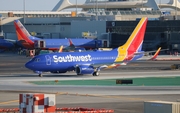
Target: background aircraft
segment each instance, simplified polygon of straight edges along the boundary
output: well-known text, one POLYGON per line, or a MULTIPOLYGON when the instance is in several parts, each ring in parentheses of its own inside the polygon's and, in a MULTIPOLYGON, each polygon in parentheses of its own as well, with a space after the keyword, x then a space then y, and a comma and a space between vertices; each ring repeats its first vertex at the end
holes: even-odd
POLYGON ((114 63, 119 63, 132 60, 134 58, 135 54, 137 54, 142 50, 142 46, 147 23, 147 18, 145 17, 140 20, 140 21, 131 35, 127 41, 124 45, 110 51, 104 51, 88 52, 90 51, 84 52, 67 52, 57 53, 45 54, 36 56, 25 64, 25 67, 30 69, 39 74, 39 76, 42 76, 42 72, 62 73, 67 73, 65 72, 75 70, 77 74, 78 75, 88 74, 92 74, 94 76, 98 76, 101 69, 105 68, 114 63))
MULTIPOLYGON (((67 39, 41 39, 34 36, 31 36, 19 20, 15 20, 14 23, 14 27, 15 25, 16 32, 18 39, 22 44, 25 48, 29 49, 33 49, 38 48, 42 50, 59 50, 59 48, 60 46, 67 47, 69 46, 69 40, 67 39)), ((100 40, 92 39, 88 39, 80 38, 78 39, 72 39, 70 40, 74 43, 74 47, 81 47, 89 49, 88 48, 94 49, 92 48, 97 48, 102 47, 102 41, 100 40)))
POLYGON ((0 38, 0 49, 1 51, 11 49, 14 47, 14 44, 4 39, 0 38))
POLYGON ((68 52, 81 51, 85 51, 87 50, 83 47, 79 47, 75 46, 71 39, 68 39, 69 43, 69 46, 68 46, 64 48, 63 46, 62 51, 63 52, 68 52))

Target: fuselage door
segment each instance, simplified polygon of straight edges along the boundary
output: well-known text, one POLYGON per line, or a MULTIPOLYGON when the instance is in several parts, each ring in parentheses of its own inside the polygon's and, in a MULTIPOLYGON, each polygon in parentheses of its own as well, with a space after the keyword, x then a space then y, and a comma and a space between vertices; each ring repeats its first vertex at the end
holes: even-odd
POLYGON ((45 56, 46 60, 46 65, 51 65, 51 57, 48 55, 45 56))

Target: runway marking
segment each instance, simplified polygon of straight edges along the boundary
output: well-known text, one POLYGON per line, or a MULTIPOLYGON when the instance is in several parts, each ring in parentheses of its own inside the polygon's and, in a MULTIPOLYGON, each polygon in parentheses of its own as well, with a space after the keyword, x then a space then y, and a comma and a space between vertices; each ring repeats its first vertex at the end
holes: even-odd
POLYGON ((19 102, 19 100, 14 100, 10 101, 0 102, 0 105, 8 104, 16 102, 19 102))
POLYGON ((56 93, 57 97, 59 95, 70 95, 79 96, 83 96, 96 97, 109 98, 115 98, 119 99, 130 100, 143 101, 152 101, 152 99, 142 98, 134 98, 130 97, 118 96, 113 95, 115 96, 111 95, 113 96, 100 95, 96 94, 82 94, 74 93, 62 92, 58 92, 56 93))

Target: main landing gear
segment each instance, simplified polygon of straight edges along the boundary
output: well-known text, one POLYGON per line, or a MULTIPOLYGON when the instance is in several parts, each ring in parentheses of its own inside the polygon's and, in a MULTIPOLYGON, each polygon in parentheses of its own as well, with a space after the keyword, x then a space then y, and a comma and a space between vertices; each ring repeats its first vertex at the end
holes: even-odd
POLYGON ((38 77, 43 77, 42 73, 38 75, 40 76, 38 77))
POLYGON ((95 71, 94 73, 93 71, 93 76, 99 76, 101 74, 97 71, 95 71))
POLYGON ((100 72, 100 68, 95 68, 93 74, 91 75, 95 76, 99 76, 100 75, 99 70, 100 72))

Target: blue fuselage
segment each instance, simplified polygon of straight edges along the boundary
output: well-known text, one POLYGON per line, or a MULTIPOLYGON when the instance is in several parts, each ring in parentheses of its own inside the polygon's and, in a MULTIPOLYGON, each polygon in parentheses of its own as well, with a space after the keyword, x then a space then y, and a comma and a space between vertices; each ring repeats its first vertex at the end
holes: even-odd
POLYGON ((3 39, 0 39, 0 49, 8 49, 14 47, 14 44, 3 39))
POLYGON ((61 71, 65 70, 67 71, 74 70, 75 66, 80 65, 92 65, 113 63, 118 55, 116 50, 112 51, 92 52, 77 52, 59 53, 45 54, 37 56, 27 63, 26 62, 26 67, 34 71, 55 71, 59 70, 61 71))
MULTIPOLYGON (((92 48, 98 48, 102 47, 102 41, 100 40, 93 39, 77 38, 72 39, 74 38, 71 39, 71 40, 76 47, 92 48)), ((69 40, 67 39, 41 39, 34 37, 29 38, 33 41, 40 40, 41 40, 45 41, 46 47, 47 48, 60 48, 58 47, 62 46, 66 47, 70 45, 69 42, 69 40)))

